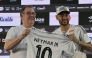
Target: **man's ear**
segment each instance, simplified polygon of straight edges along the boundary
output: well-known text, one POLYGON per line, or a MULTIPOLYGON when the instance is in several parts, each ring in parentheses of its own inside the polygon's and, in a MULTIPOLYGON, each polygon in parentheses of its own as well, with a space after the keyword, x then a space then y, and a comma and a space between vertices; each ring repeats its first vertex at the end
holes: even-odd
POLYGON ((24 20, 22 19, 23 15, 21 13, 20 16, 21 20, 24 20))
POLYGON ((21 13, 20 16, 21 20, 23 16, 21 13))
POLYGON ((20 17, 22 17, 22 14, 20 14, 20 17))
POLYGON ((58 20, 58 15, 56 15, 56 19, 58 20))
POLYGON ((69 14, 69 20, 71 20, 71 16, 69 14))

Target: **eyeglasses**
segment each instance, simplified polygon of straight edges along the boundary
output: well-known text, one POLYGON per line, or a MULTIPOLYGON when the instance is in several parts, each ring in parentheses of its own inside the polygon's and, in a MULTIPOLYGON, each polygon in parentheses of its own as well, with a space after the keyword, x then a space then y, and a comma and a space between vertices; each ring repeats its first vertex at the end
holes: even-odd
POLYGON ((25 13, 21 13, 23 14, 32 15, 36 15, 36 13, 34 12, 27 12, 25 13))

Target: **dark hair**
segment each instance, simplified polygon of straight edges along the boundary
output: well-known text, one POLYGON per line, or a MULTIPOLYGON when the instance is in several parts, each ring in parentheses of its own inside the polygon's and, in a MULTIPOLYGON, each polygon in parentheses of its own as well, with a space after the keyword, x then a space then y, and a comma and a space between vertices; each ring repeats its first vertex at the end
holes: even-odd
POLYGON ((22 14, 27 7, 35 9, 32 7, 34 6, 27 5, 25 7, 24 5, 20 11, 20 16, 22 14))
MULTIPOLYGON (((27 7, 35 9, 32 7, 34 6, 27 5, 25 7, 24 5, 20 11, 20 16, 22 14, 27 7)), ((22 22, 21 20, 21 24, 24 24, 22 22)))

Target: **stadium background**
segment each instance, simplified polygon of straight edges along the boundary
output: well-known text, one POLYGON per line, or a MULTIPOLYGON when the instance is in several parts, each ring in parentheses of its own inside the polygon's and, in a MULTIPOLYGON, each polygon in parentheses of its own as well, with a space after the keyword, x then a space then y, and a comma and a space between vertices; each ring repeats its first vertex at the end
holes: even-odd
MULTIPOLYGON (((55 17, 56 14, 55 11, 57 7, 63 5, 69 7, 69 8, 71 12, 70 14, 72 18, 71 19, 70 23, 73 24, 78 25, 82 25, 85 29, 86 30, 90 40, 92 41, 92 0, 86 1, 88 0, 83 1, 85 0, 0 0, 0 58, 9 58, 9 56, 10 52, 4 51, 3 48, 6 34, 10 27, 15 26, 21 25, 20 15, 19 13, 22 7, 22 6, 27 5, 32 5, 36 11, 36 18, 35 22, 36 21, 34 26, 38 28, 44 29, 51 32, 57 28, 58 26, 59 28, 59 24, 55 17)), ((92 58, 92 53, 91 53, 87 51, 86 51, 88 58, 92 58)))

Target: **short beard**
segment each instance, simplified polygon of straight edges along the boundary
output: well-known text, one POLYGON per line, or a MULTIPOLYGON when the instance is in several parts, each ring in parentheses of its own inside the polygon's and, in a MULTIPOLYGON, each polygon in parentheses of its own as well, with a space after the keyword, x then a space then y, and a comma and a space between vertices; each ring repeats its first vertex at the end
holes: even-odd
POLYGON ((67 24, 69 23, 65 24, 60 23, 60 25, 64 26, 69 25, 67 24))
POLYGON ((60 25, 65 26, 69 24, 69 21, 67 21, 67 24, 63 24, 63 23, 59 21, 60 25))

